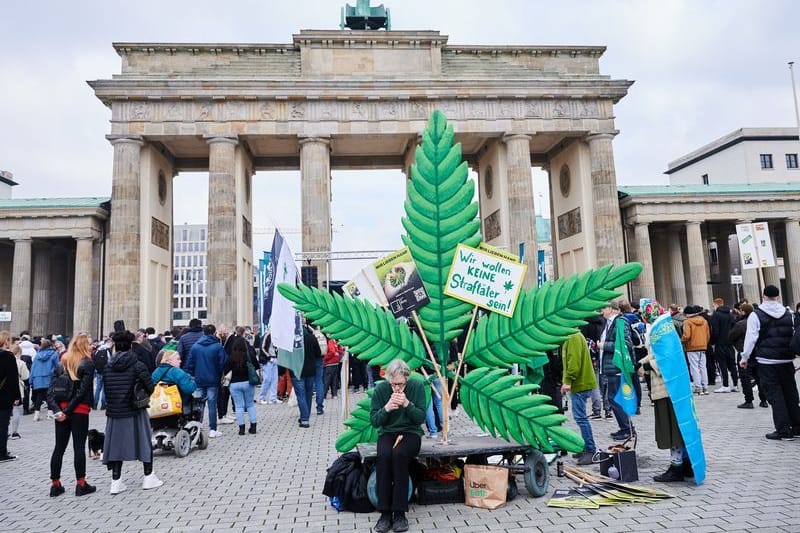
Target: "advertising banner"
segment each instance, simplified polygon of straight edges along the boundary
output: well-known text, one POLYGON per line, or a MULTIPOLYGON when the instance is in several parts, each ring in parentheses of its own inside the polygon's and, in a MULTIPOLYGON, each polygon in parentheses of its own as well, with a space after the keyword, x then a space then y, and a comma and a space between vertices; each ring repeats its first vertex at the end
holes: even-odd
POLYGON ((354 278, 343 286, 343 293, 353 298, 360 298, 380 307, 385 307, 389 304, 385 295, 381 289, 379 280, 372 265, 369 265, 357 273, 354 278))
POLYGON ((513 314, 527 266, 519 262, 512 254, 482 244, 478 249, 458 244, 445 289, 445 294, 480 307, 509 317, 513 314))

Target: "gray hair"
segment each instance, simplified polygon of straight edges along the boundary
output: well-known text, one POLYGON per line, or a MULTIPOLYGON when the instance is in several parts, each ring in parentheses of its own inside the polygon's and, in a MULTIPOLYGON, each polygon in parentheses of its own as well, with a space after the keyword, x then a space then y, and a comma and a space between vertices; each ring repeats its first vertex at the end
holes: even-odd
POLYGON ((392 377, 398 376, 402 376, 408 378, 410 374, 410 369, 406 362, 401 359, 395 359, 390 362, 386 369, 386 376, 387 380, 392 377))

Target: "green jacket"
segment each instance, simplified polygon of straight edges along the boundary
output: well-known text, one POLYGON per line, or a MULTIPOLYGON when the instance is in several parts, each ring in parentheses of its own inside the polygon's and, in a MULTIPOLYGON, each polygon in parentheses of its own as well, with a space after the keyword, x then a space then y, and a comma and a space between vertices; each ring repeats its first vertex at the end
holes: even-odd
POLYGON ((420 426, 425 419, 426 413, 426 399, 423 382, 409 379, 404 390, 406 396, 410 403, 406 408, 399 408, 389 412, 383 408, 392 395, 392 388, 388 381, 382 381, 377 384, 372 397, 371 410, 371 424, 378 429, 378 434, 411 432, 422 436, 423 432, 420 426))
POLYGON ((589 351, 585 337, 579 331, 572 335, 563 343, 561 352, 563 363, 563 384, 571 386, 571 392, 576 393, 591 390, 597 387, 597 383, 589 351))

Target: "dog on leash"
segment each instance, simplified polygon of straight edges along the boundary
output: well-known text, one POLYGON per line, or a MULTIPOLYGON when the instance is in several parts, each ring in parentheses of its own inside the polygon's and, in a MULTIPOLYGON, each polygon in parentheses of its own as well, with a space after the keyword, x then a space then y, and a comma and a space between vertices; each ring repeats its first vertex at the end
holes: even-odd
POLYGON ((102 454, 104 445, 105 434, 95 429, 88 430, 87 439, 88 450, 90 458, 95 459, 102 458, 102 454))

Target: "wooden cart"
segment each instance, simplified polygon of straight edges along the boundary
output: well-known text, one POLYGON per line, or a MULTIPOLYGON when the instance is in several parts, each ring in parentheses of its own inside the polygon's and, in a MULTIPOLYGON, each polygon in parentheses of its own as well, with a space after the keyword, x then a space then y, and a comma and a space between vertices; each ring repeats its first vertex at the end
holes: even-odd
MULTIPOLYGON (((522 474, 526 488, 531 496, 540 497, 547 493, 549 485, 549 466, 547 458, 541 451, 530 446, 513 443, 490 436, 464 436, 451 438, 451 442, 445 445, 440 442, 423 438, 418 458, 427 464, 437 461, 442 462, 449 460, 462 459, 471 464, 490 464, 507 468, 514 474, 522 474)), ((372 470, 368 484, 368 493, 373 505, 377 505, 376 474, 374 466, 377 455, 376 443, 358 444, 357 449, 365 465, 372 470)), ((409 483, 409 500, 413 492, 413 487, 409 483)), ((556 459, 554 453, 550 461, 556 459)))

